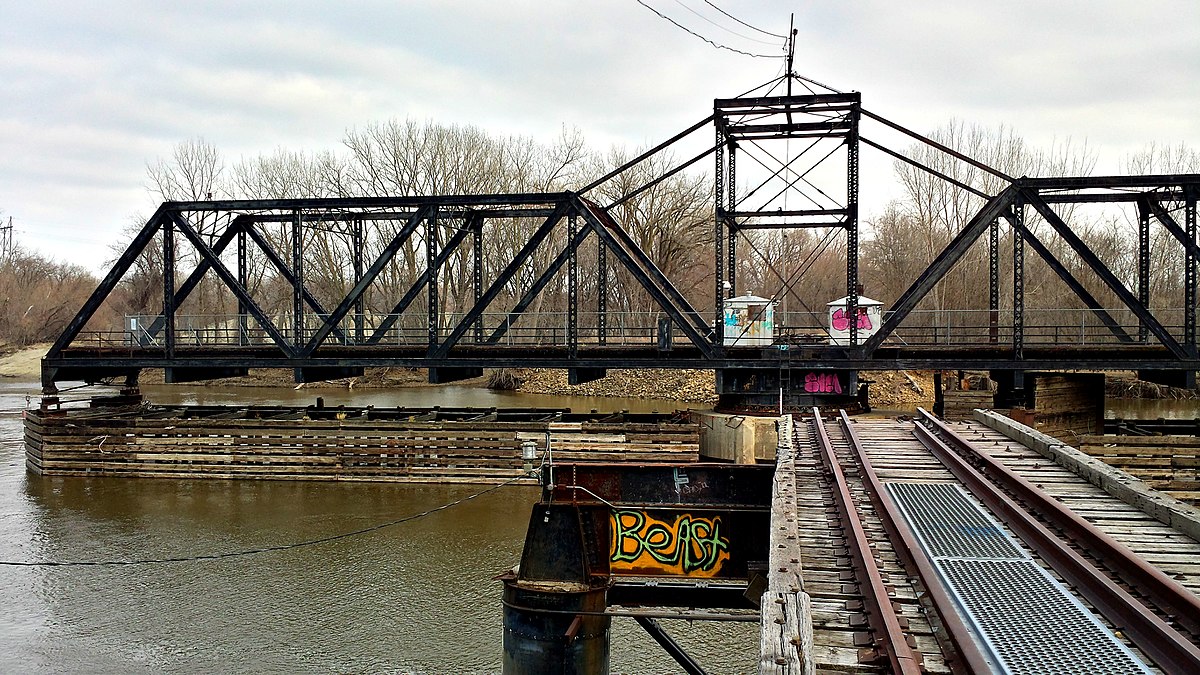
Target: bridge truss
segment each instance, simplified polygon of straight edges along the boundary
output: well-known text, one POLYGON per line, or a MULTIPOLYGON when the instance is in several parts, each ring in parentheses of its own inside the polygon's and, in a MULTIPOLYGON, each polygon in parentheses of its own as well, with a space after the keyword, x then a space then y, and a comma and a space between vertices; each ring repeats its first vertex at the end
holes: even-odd
MULTIPOLYGON (((556 193, 166 202, 152 215, 43 360, 43 393, 54 395, 59 381, 136 383, 140 369, 163 368, 170 383, 241 374, 258 367, 291 368, 300 382, 358 375, 367 367, 428 367, 431 382, 445 382, 480 375, 484 368, 543 367, 568 369, 573 384, 597 379, 610 368, 713 368, 739 387, 756 378, 769 389, 788 388, 791 370, 977 369, 1020 373, 1026 370, 1136 370, 1191 387, 1197 369, 1197 203, 1200 175, 1014 178, 863 109, 857 92, 775 96, 716 99, 712 115, 578 191, 556 193), (738 266, 762 264, 739 250, 755 230, 818 229, 840 235, 845 263, 846 316, 856 316, 859 293, 859 150, 863 144, 907 163, 983 203, 948 244, 892 304, 877 332, 865 337, 851 320, 849 344, 833 344, 821 330, 781 331, 775 345, 740 346, 725 335, 724 304, 738 292, 738 266), (618 208, 709 157, 714 160, 713 297, 703 298, 663 272, 629 227, 617 221, 618 208), (921 317, 920 303, 974 245, 987 245, 990 275, 986 307, 981 300, 972 325, 932 326, 921 317), (1139 233, 1136 280, 1121 279, 1069 225, 1072 208, 1090 203, 1135 209, 1139 233), (1030 323, 1024 299, 1025 254, 1031 249, 1078 298, 1080 320, 1030 323), (999 180, 1003 188, 993 195, 859 134, 864 121, 926 144, 999 180), (161 309, 149 316, 129 317, 122 328, 96 325, 97 312, 122 282, 137 274, 161 278, 161 309), (1182 247, 1184 298, 1152 302, 1150 232, 1156 222, 1182 247), (713 133, 703 150, 615 197, 597 197, 625 172, 704 134, 713 133), (1092 276, 1083 280, 1052 251, 1047 238, 1058 237, 1092 276), (195 312, 196 294, 204 287, 227 312, 195 312), (315 283, 318 258, 338 268, 338 284, 315 283), (564 305, 547 312, 539 300, 549 287, 566 297, 564 305), (611 305, 634 294, 645 301, 641 313, 611 305), (1000 252, 1001 227, 1011 231, 1012 253, 1000 252), (1000 313, 1006 280, 1012 289, 1008 315, 1000 313), (1011 254, 1011 279, 1001 279, 1001 258, 1011 254), (777 152, 778 145, 793 143, 801 152, 777 152)), ((771 268, 785 292, 796 279, 771 268)))

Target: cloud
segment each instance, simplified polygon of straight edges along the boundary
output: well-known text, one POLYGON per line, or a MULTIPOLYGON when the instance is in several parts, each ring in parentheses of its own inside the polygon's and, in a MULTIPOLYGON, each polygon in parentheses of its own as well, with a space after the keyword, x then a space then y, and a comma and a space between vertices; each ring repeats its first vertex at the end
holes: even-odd
MULTIPOLYGON (((0 114, 0 206, 28 231, 79 239, 79 223, 88 223, 88 237, 117 236, 127 214, 154 208, 142 186, 145 166, 181 140, 200 136, 220 147, 231 160, 280 148, 313 151, 337 146, 345 128, 394 117, 437 120, 550 139, 565 125, 578 127, 594 145, 651 146, 707 115, 715 98, 735 95, 780 73, 782 60, 754 59, 715 49, 629 0, 418 3, 375 0, 335 5, 315 0, 247 3, 234 0, 182 3, 118 0, 104 4, 50 1, 7 6, 0 30, 0 81, 6 82, 0 114)), ((1033 0, 992 3, 810 0, 785 9, 766 1, 718 4, 752 24, 783 34, 793 10, 798 33, 796 71, 834 86, 863 92, 866 107, 919 131, 929 131, 954 118, 990 125, 1007 124, 1036 145, 1064 138, 1085 139, 1101 154, 1100 172, 1117 171, 1119 158, 1153 141, 1200 146, 1200 42, 1193 39, 1200 3, 1106 0, 1083 3, 1049 3, 1033 0)), ((732 23, 698 0, 645 2, 709 38, 749 52, 773 52, 772 38, 732 23)), ((871 209, 888 190, 876 177, 863 188, 864 205, 871 209)), ((887 162, 864 160, 864 175, 886 172, 887 162)))

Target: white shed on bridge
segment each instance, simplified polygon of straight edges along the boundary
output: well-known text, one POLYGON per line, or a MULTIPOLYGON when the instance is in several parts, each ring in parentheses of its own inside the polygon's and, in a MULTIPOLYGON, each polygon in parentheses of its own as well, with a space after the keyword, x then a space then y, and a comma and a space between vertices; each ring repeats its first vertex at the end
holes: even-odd
MULTIPOLYGON (((847 308, 849 296, 844 297, 827 303, 828 311, 828 318, 829 344, 834 345, 850 345, 850 319, 847 315, 847 308)), ((877 332, 882 320, 882 302, 860 295, 857 299, 857 335, 859 343, 877 332)))

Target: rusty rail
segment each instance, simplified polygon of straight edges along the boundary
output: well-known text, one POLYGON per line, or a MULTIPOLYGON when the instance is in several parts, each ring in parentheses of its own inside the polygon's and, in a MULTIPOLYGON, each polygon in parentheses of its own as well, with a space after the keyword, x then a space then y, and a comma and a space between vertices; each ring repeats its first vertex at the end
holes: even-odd
POLYGON ((817 436, 821 459, 832 476, 835 488, 833 495, 843 523, 848 531, 847 540, 851 550, 854 571, 864 598, 867 603, 866 614, 874 632, 877 648, 889 660, 891 672, 909 675, 918 675, 922 672, 919 659, 910 646, 888 592, 882 575, 875 560, 857 508, 818 409, 813 408, 813 425, 817 436))
POLYGON ((852 425, 846 411, 841 411, 841 423, 853 454, 861 470, 864 485, 880 519, 907 568, 916 572, 936 609, 942 624, 955 648, 963 669, 968 673, 991 673, 994 669, 991 663, 980 650, 975 635, 962 620, 955 603, 934 568, 932 563, 922 550, 915 536, 904 520, 898 507, 884 488, 852 425))
POLYGON ((914 434, 966 487, 1080 593, 1164 670, 1174 673, 1200 673, 1200 648, 1077 552, 1061 537, 1052 532, 1032 514, 1037 513, 1062 531, 1065 537, 1075 541, 1186 629, 1200 617, 1200 600, 1174 581, 1034 485, 974 446, 927 412, 920 409, 920 424, 915 425, 914 434), (977 470, 970 462, 978 464, 982 470, 977 470))

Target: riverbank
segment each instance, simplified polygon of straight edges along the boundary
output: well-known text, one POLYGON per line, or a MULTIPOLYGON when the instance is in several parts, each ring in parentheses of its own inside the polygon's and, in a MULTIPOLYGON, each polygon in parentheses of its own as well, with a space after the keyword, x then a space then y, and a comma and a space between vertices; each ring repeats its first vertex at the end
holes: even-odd
POLYGON ((0 343, 0 377, 6 378, 27 380, 40 378, 41 372, 41 360, 51 345, 47 343, 39 343, 22 347, 17 347, 4 343, 0 343))

